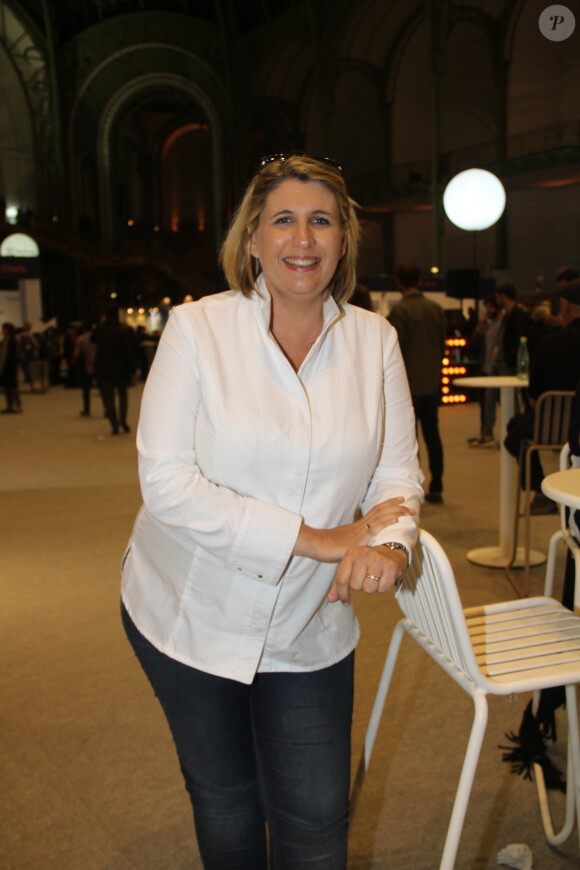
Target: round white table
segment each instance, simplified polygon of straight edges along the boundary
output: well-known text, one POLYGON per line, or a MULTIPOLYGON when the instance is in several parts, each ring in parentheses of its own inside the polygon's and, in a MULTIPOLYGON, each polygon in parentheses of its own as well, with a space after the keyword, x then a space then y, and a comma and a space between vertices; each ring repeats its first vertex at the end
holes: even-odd
POLYGON ((574 509, 580 509, 580 467, 556 472, 546 476, 542 482, 541 487, 544 494, 553 500, 574 509))
MULTIPOLYGON (((484 389, 491 388, 500 390, 500 512, 499 519, 499 545, 473 549, 467 553, 467 558, 475 564, 494 568, 525 567, 524 547, 518 547, 513 562, 512 557, 514 545, 514 490, 515 468, 514 459, 502 445, 507 431, 507 425, 514 413, 514 394, 516 389, 528 387, 529 382, 511 375, 505 376, 485 376, 460 377, 453 380, 453 386, 484 389)), ((544 554, 531 549, 529 556, 529 565, 541 565, 545 560, 544 554)))
MULTIPOLYGON (((566 506, 573 510, 580 509, 580 467, 574 467, 561 471, 555 472, 545 477, 542 482, 541 487, 544 494, 556 502, 566 506)), ((574 610, 577 615, 580 615, 580 585, 577 581, 575 585, 574 602, 574 610)))

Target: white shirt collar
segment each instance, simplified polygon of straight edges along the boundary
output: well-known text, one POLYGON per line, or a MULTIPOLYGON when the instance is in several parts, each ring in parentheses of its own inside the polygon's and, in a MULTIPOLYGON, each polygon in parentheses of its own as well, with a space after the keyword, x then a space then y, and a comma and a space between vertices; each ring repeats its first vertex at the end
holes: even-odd
MULTIPOLYGON (((271 310, 271 295, 268 289, 262 272, 256 280, 256 290, 252 296, 258 301, 266 333, 270 330, 271 310)), ((316 343, 319 344, 320 340, 326 333, 333 323, 344 316, 344 312, 341 306, 339 306, 331 294, 323 301, 323 326, 316 343)))

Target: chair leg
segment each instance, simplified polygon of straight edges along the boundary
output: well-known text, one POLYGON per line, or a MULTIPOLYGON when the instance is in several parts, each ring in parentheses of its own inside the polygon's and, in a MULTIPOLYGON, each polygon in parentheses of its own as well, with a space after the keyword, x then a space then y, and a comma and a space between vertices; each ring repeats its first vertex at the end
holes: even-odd
POLYGON ((365 778, 385 703, 396 661, 405 629, 404 624, 406 620, 402 619, 396 625, 392 635, 368 725, 366 734, 350 796, 350 824, 352 825, 363 783, 365 778))
POLYGON ((566 704, 568 719, 567 789, 564 824, 558 832, 554 832, 553 823, 542 769, 539 764, 534 764, 534 774, 542 821, 546 839, 551 846, 558 846, 567 841, 574 827, 575 817, 578 825, 578 833, 580 841, 580 738, 578 728, 577 685, 566 686, 566 704))
POLYGON ((542 822, 546 839, 550 845, 555 846, 563 844, 569 837, 574 826, 575 816, 575 808, 572 759, 569 745, 568 747, 567 778, 567 785, 564 823, 559 832, 554 832, 553 824, 543 772, 541 765, 534 763, 534 775, 542 822))
POLYGON ((578 716, 577 685, 573 684, 566 687, 566 700, 568 720, 569 738, 569 753, 571 756, 571 773, 569 776, 568 789, 573 791, 575 798, 576 814, 579 842, 580 844, 580 737, 578 716))
POLYGON ((552 597, 554 576, 557 551, 557 545, 563 537, 562 531, 558 530, 551 536, 548 549, 544 587, 544 596, 552 597))
POLYGON ((524 580, 525 596, 529 598, 531 581, 530 568, 531 506, 531 492, 530 488, 531 484, 531 455, 534 448, 530 447, 526 452, 525 459, 525 480, 524 503, 524 580))
POLYGON ((574 607, 574 611, 576 615, 580 615, 580 549, 573 538, 572 540, 572 550, 575 568, 575 584, 574 607))
POLYGON ((516 468, 517 478, 514 488, 514 503, 513 526, 512 536, 513 540, 512 552, 506 568, 509 574, 509 569, 513 567, 517 559, 518 537, 519 529, 521 478, 524 465, 524 458, 523 447, 521 447, 519 456, 517 460, 516 468))
POLYGON ((524 457, 525 447, 522 442, 516 464, 516 471, 517 477, 514 489, 514 505, 513 509, 512 550, 509 560, 504 569, 508 580, 519 598, 523 598, 524 594, 513 574, 513 570, 517 560, 520 511, 520 498, 522 473, 524 469, 524 457))
POLYGON ((488 707, 485 693, 480 690, 475 690, 472 695, 474 703, 474 718, 456 795, 439 870, 453 870, 471 791, 487 723, 488 713, 488 707))

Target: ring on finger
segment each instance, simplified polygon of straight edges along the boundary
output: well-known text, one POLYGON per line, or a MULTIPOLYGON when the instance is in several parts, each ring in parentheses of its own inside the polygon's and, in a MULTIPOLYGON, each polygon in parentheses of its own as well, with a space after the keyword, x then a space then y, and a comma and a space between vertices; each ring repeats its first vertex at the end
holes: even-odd
POLYGON ((380 577, 378 577, 372 574, 368 573, 365 576, 372 580, 378 582, 380 582, 380 577))

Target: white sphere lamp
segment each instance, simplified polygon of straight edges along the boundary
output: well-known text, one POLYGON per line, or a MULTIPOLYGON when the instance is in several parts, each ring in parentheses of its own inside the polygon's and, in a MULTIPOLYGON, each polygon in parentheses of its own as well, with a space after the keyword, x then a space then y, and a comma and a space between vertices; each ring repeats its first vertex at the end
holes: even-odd
POLYGON ((445 212, 454 225, 466 230, 482 230, 491 226, 499 220, 505 208, 506 200, 505 190, 500 180, 492 173, 486 170, 476 168, 472 168, 459 173, 448 184, 444 191, 443 202, 445 212))

